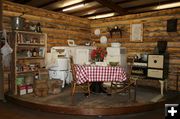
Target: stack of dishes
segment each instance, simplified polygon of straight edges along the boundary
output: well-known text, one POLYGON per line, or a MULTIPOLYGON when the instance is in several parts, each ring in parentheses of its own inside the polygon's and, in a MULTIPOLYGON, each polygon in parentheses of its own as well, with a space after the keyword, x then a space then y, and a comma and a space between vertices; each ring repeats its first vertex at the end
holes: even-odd
POLYGON ((111 45, 111 47, 120 47, 122 45, 120 43, 116 42, 112 42, 111 45))
POLYGON ((100 39, 100 43, 102 44, 106 44, 107 42, 107 37, 105 36, 101 36, 100 39))

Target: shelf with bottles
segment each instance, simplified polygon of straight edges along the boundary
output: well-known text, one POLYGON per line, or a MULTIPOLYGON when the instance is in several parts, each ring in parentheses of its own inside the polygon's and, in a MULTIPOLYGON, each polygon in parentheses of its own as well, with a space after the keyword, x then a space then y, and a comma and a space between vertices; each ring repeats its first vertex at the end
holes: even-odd
POLYGON ((20 31, 22 32, 18 31, 14 31, 16 32, 16 37, 15 35, 16 39, 17 45, 45 45, 45 40, 44 40, 46 37, 47 36, 43 33, 30 32, 20 31))
MULTIPOLYGON (((16 80, 20 77, 21 80, 24 76, 24 79, 30 75, 32 75, 32 77, 35 77, 36 74, 38 74, 39 69, 45 67, 45 56, 47 45, 47 34, 45 33, 41 33, 26 31, 19 31, 15 30, 11 33, 8 34, 12 36, 10 37, 8 37, 13 39, 11 44, 10 44, 13 49, 14 52, 12 54, 12 69, 11 73, 12 73, 11 87, 13 87, 9 90, 13 93, 11 94, 17 95, 20 90, 23 89, 27 86, 29 85, 25 84, 21 84, 23 85, 16 84, 16 80)), ((30 78, 34 80, 36 78, 30 78)))
POLYGON ((16 52, 17 59, 39 59, 44 58, 45 52, 45 48, 43 47, 26 47, 24 48, 18 48, 17 50, 17 54, 16 52))
POLYGON ((42 64, 34 62, 29 62, 25 61, 21 60, 23 61, 17 61, 16 68, 16 72, 19 73, 35 72, 39 71, 38 70, 41 66, 40 65, 42 64))

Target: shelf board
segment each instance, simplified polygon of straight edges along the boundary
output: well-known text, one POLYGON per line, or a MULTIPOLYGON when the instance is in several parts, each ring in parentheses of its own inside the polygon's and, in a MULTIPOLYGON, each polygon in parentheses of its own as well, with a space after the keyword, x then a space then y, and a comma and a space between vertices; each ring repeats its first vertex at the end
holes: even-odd
POLYGON ((19 47, 26 47, 29 46, 27 47, 36 46, 45 46, 45 44, 33 43, 20 43, 16 45, 19 47))
POLYGON ((17 57, 18 60, 25 60, 38 59, 44 59, 44 57, 17 57))
POLYGON ((25 31, 15 30, 16 33, 21 33, 28 34, 39 35, 46 34, 44 33, 37 32, 31 31, 25 31))
POLYGON ((31 73, 35 73, 39 71, 24 71, 22 72, 17 72, 17 74, 22 74, 31 73))

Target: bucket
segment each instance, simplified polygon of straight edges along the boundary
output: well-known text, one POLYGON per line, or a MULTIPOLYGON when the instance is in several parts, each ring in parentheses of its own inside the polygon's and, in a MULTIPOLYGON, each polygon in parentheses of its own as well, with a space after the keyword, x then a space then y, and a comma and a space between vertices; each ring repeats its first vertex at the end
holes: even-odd
POLYGON ((25 19, 19 16, 14 16, 16 17, 12 17, 12 22, 11 26, 12 24, 12 29, 15 30, 23 30, 24 23, 25 19))

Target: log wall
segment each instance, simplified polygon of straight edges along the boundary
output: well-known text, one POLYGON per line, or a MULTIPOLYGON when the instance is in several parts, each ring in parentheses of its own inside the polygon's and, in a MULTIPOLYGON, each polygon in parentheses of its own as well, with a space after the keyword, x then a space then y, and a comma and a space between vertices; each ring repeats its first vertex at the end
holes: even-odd
POLYGON ((86 19, 76 17, 68 15, 61 13, 54 12, 43 9, 36 8, 28 6, 17 4, 5 1, 3 5, 3 22, 6 29, 11 30, 11 18, 14 16, 18 16, 22 15, 23 11, 25 13, 22 17, 26 19, 26 22, 31 22, 35 23, 40 22, 40 23, 42 27, 42 32, 47 33, 48 39, 47 43, 48 45, 48 49, 49 49, 53 46, 58 46, 67 45, 67 40, 70 39, 74 39, 76 44, 80 44, 90 40, 90 21, 86 19))
MULTIPOLYGON (((180 81, 177 86, 177 81, 177 76, 180 69, 180 53, 179 55, 180 49, 180 8, 176 8, 176 9, 163 10, 159 11, 143 13, 139 14, 129 15, 124 16, 107 18, 98 20, 93 20, 91 23, 91 30, 92 40, 96 42, 97 43, 99 43, 99 40, 100 36, 95 36, 94 34, 94 30, 98 28, 101 30, 101 35, 104 35, 108 37, 108 43, 115 42, 120 42, 123 46, 127 48, 128 52, 128 54, 140 53, 145 52, 149 53, 153 53, 155 46, 157 46, 157 41, 160 40, 164 40, 168 41, 167 51, 168 51, 170 55, 169 74, 168 85, 170 89, 175 90, 177 90, 176 89, 178 85, 180 88, 180 81), (143 41, 141 42, 134 42, 130 41, 131 24, 135 24, 138 23, 142 23, 143 25, 143 41), (174 18, 178 20, 177 27, 177 32, 167 32, 166 30, 167 20, 171 19, 175 19, 174 18), (112 28, 116 25, 123 29, 122 38, 117 34, 113 35, 112 39, 109 33, 107 30, 108 27, 112 28)), ((139 84, 152 86, 159 87, 158 81, 152 80, 147 81, 138 81, 139 84)))
MULTIPOLYGON (((43 9, 36 8, 24 5, 17 4, 10 2, 4 1, 3 6, 3 25, 6 30, 11 31, 11 18, 14 16, 18 16, 22 15, 23 11, 25 14, 21 17, 25 18, 27 23, 29 22, 32 23, 37 24, 35 23, 40 22, 42 30, 43 33, 47 33, 48 40, 47 41, 47 46, 48 52, 52 46, 62 46, 67 45, 67 41, 68 39, 72 39, 74 40, 76 44, 83 44, 88 41, 90 40, 90 21, 86 19, 76 17, 68 15, 61 13, 54 12, 43 9)), ((5 84, 7 84, 7 74, 5 74, 6 77, 5 84)), ((7 91, 7 85, 5 85, 7 91)))
MULTIPOLYGON (((152 53, 154 48, 157 44, 157 40, 164 40, 168 41, 168 45, 167 50, 170 54, 169 77, 168 82, 169 80, 169 88, 175 90, 177 86, 176 83, 177 76, 176 73, 180 68, 180 53, 179 55, 180 47, 180 8, 145 13, 115 17, 90 21, 89 20, 72 16, 61 13, 53 12, 46 10, 18 4, 13 3, 4 1, 3 8, 3 25, 5 29, 11 30, 11 16, 18 16, 25 12, 23 16, 26 20, 26 22, 33 22, 35 23, 40 22, 42 26, 42 32, 47 33, 48 39, 47 44, 49 49, 54 46, 60 46, 67 45, 67 39, 74 39, 76 44, 83 44, 88 41, 94 41, 99 44, 99 36, 94 36, 94 30, 100 27, 101 35, 104 35, 108 37, 108 43, 115 42, 120 42, 123 46, 128 48, 128 54, 145 52, 152 53), (143 42, 134 42, 130 41, 130 26, 134 23, 143 23, 143 42), (178 19, 178 23, 177 32, 166 32, 166 28, 167 20, 173 18, 178 19), (116 25, 123 29, 122 38, 116 34, 111 38, 107 31, 107 27, 113 27, 116 25)), ((144 81, 139 81, 139 84, 152 86, 159 87, 158 81, 150 80, 148 82, 144 81)), ((180 81, 178 85, 180 88, 180 81)))

